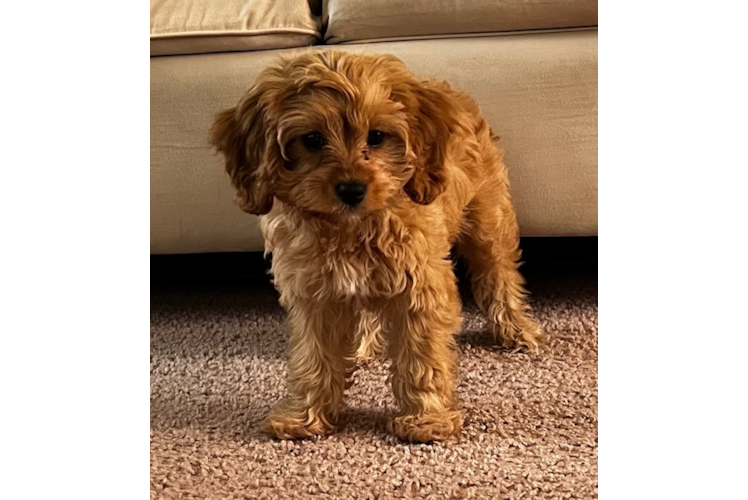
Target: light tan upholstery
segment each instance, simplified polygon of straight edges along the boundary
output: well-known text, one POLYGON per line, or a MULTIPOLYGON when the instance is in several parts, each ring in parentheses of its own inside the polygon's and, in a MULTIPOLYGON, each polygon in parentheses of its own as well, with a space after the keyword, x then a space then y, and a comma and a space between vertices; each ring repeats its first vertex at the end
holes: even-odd
POLYGON ((597 0, 556 0, 548 1, 526 0, 326 0, 323 7, 324 16, 328 23, 325 37, 326 43, 335 43, 355 41, 410 39, 415 37, 460 35, 481 33, 587 27, 597 27, 597 0))
POLYGON ((232 51, 246 51, 306 46, 314 44, 320 37, 319 18, 313 17, 308 0, 151 0, 151 55, 187 54, 232 51))
MULTIPOLYGON (((399 57, 418 75, 445 79, 475 97, 504 148, 522 235, 597 235, 597 31, 576 32, 338 46, 338 51, 391 53, 399 57)), ((151 253, 170 253, 262 250, 262 239, 254 217, 245 214, 232 203, 233 193, 220 158, 210 151, 206 140, 215 112, 234 105, 256 79, 257 73, 286 50, 151 58, 151 253)), ((314 48, 301 50, 330 50, 323 47, 314 48)))

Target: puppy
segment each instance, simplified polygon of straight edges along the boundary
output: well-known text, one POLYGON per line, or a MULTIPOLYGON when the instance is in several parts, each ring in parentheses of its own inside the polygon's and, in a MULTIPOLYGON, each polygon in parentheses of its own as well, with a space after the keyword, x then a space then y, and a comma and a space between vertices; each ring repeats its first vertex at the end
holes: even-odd
POLYGON ((442 440, 461 430, 462 418, 455 398, 456 372, 454 337, 461 327, 461 304, 451 258, 452 247, 468 264, 476 301, 488 317, 495 340, 505 347, 535 349, 544 336, 529 314, 519 267, 518 229, 502 153, 476 102, 443 82, 421 80, 408 71, 402 62, 391 55, 356 55, 339 52, 315 52, 284 59, 264 71, 237 106, 216 116, 210 143, 225 156, 225 165, 243 211, 260 216, 267 252, 273 255, 271 272, 290 321, 290 357, 288 365, 288 396, 279 402, 266 419, 265 430, 279 438, 301 438, 334 432, 348 375, 359 357, 383 341, 392 360, 392 387, 399 409, 387 429, 399 438, 411 442, 442 440))

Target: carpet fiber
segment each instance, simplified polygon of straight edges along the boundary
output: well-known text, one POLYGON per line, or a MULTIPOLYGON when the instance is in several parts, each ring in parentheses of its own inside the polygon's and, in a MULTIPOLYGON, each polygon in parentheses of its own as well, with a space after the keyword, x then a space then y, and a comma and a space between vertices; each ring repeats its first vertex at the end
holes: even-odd
POLYGON ((553 339, 539 354, 513 354, 492 346, 484 320, 468 296, 465 300, 463 332, 459 336, 459 395, 466 419, 461 435, 440 444, 406 445, 385 433, 385 422, 395 405, 387 381, 387 362, 375 361, 359 370, 347 395, 347 406, 343 413, 345 428, 336 435, 305 441, 274 441, 260 432, 260 422, 272 405, 284 395, 287 346, 283 313, 266 278, 257 278, 241 286, 203 286, 158 288, 151 291, 151 498, 274 499, 315 497, 336 499, 425 498, 597 498, 597 275, 592 270, 585 273, 539 273, 528 278, 535 315, 553 339))

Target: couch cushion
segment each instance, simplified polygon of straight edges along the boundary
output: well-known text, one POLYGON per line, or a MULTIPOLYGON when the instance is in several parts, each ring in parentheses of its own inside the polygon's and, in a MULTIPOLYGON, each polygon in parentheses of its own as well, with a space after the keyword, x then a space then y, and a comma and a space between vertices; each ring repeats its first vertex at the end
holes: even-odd
POLYGON ((319 19, 313 17, 308 0, 151 0, 151 55, 165 55, 273 49, 308 46, 314 44, 320 37, 319 19))
MULTIPOLYGON (((523 236, 597 235, 597 31, 351 45, 338 47, 349 52, 390 53, 400 57, 419 77, 444 79, 475 98, 504 148, 520 228, 523 236)), ((279 54, 273 51, 252 52, 152 58, 150 94, 151 200, 151 254, 263 250, 263 243, 256 217, 247 215, 234 204, 234 192, 220 156, 210 149, 207 136, 217 112, 237 104, 264 68, 275 61, 279 54)), ((320 47, 295 50, 329 50, 320 47)))
POLYGON ((457 36, 466 34, 589 27, 597 26, 597 0, 555 0, 539 2, 535 0, 326 0, 324 4, 324 15, 328 25, 325 38, 328 43, 359 42, 388 39, 393 40, 433 36, 457 36))

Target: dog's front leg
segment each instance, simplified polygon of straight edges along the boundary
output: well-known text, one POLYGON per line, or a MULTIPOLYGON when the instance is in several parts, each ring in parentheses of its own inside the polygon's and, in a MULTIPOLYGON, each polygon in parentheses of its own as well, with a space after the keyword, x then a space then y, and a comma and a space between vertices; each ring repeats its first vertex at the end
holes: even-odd
POLYGON ((290 356, 288 366, 288 395, 276 405, 265 420, 265 430, 273 436, 283 439, 308 437, 327 434, 334 431, 343 397, 346 372, 355 360, 354 331, 358 320, 355 308, 348 304, 299 301, 289 308, 290 338, 290 356))
POLYGON ((444 439, 460 432, 462 420, 455 398, 455 359, 454 336, 459 330, 461 323, 461 305, 451 263, 440 258, 437 263, 425 269, 421 275, 415 276, 413 289, 385 304, 382 313, 392 361, 392 381, 393 391, 399 406, 399 412, 388 425, 388 430, 402 440, 413 442, 426 442, 444 439))

